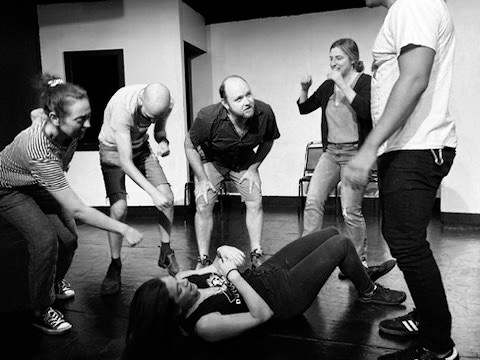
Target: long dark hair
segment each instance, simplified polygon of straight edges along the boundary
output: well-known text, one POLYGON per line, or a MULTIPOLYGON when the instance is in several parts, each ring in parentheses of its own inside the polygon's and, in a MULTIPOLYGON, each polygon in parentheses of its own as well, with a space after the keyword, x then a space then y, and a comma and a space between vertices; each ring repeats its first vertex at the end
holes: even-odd
POLYGON ((72 102, 74 100, 89 99, 86 90, 77 85, 63 81, 59 76, 46 73, 39 75, 35 80, 35 86, 39 94, 40 107, 42 107, 47 115, 51 112, 54 112, 59 118, 63 118, 67 113, 67 108, 72 102))
POLYGON ((153 359, 172 359, 176 357, 175 352, 175 345, 180 335, 177 318, 177 307, 170 297, 165 283, 160 278, 154 278, 145 282, 136 290, 130 306, 129 320, 126 337, 126 346, 122 356, 122 360, 140 359, 144 360, 153 359))

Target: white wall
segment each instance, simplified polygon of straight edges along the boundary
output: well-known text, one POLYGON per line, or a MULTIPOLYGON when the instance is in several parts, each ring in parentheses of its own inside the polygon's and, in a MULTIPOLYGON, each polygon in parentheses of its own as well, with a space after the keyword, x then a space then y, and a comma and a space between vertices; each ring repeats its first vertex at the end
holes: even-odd
MULTIPOLYGON (((366 8, 296 16, 264 19, 209 25, 202 34, 203 18, 178 0, 122 0, 96 3, 45 5, 39 7, 41 51, 44 70, 63 74, 63 51, 117 48, 124 48, 126 80, 127 84, 152 81, 163 81, 169 86, 177 101, 167 128, 172 147, 172 155, 162 163, 173 186, 177 204, 183 203, 183 186, 186 180, 186 162, 183 149, 185 129, 185 111, 182 49, 184 40, 202 49, 206 48, 208 52, 193 61, 194 111, 207 104, 218 101, 218 85, 225 76, 232 73, 243 75, 250 83, 255 96, 271 104, 276 115, 281 135, 261 168, 264 194, 272 196, 296 196, 297 183, 302 171, 305 146, 310 140, 320 139, 320 111, 306 116, 299 116, 295 102, 299 91, 299 79, 305 73, 312 73, 315 88, 323 81, 328 70, 328 54, 330 43, 341 37, 351 37, 357 41, 368 73, 371 62, 371 48, 377 31, 387 10, 366 8)), ((442 186, 442 212, 480 213, 480 190, 477 183, 480 178, 480 147, 475 140, 479 133, 476 101, 480 92, 480 70, 477 64, 480 54, 479 24, 480 4, 477 0, 448 0, 457 29, 457 52, 453 90, 452 112, 458 123, 459 145, 454 167, 442 186)), ((69 176, 75 188, 89 205, 104 205, 104 191, 96 153, 76 153, 69 176)), ((128 184, 130 193, 130 204, 150 205, 149 198, 128 184)))
MULTIPOLYGON (((299 116, 295 102, 299 91, 299 79, 304 72, 313 74, 315 88, 323 81, 328 70, 328 51, 331 43, 339 37, 350 37, 356 40, 368 73, 371 63, 371 47, 387 10, 383 8, 371 9, 364 8, 288 17, 264 19, 212 25, 208 27, 210 32, 210 50, 212 61, 212 80, 214 85, 218 84, 223 77, 231 73, 242 74, 250 83, 254 94, 272 105, 282 134, 261 168, 264 195, 294 195, 297 191, 297 181, 302 171, 305 144, 311 140, 320 139, 320 110, 306 116, 299 116)), ((476 0, 448 0, 456 25, 458 42, 453 89, 452 112, 457 121, 459 143, 456 160, 451 172, 442 185, 441 194, 441 208, 443 212, 480 213, 480 169, 478 165, 480 157, 478 110, 478 97, 480 93, 480 68, 477 63, 480 58, 480 22, 480 3, 476 0)), ((215 85, 211 91, 214 99, 218 97, 215 85)))
POLYGON ((329 68, 329 49, 333 41, 343 37, 350 37, 356 40, 367 69, 370 67, 372 42, 385 14, 385 9, 369 10, 365 8, 287 17, 272 18, 210 25, 210 51, 212 62, 212 97, 218 101, 217 87, 223 78, 229 74, 235 73, 244 76, 249 83, 255 96, 271 105, 276 116, 281 136, 274 144, 271 152, 260 167, 263 195, 295 196, 298 192, 298 181, 303 171, 305 149, 307 142, 321 139, 320 126, 321 110, 305 116, 299 115, 296 103, 300 88, 299 81, 303 74, 311 74, 313 78, 312 89, 316 89, 325 79, 329 68))
MULTIPOLYGON (((186 179, 187 168, 183 147, 183 142, 185 131, 185 112, 182 49, 179 0, 119 0, 94 3, 57 4, 38 6, 42 62, 43 70, 58 74, 64 74, 63 51, 93 50, 122 48, 124 52, 126 85, 159 81, 167 85, 176 101, 175 106, 167 124, 167 130, 172 154, 160 160, 167 177, 171 183, 177 204, 183 204, 183 189, 186 179)), ((106 205, 104 187, 98 159, 98 152, 77 152, 72 163, 68 176, 73 188, 86 203, 93 206, 106 205)), ((151 199, 128 178, 129 205, 151 205, 151 199)), ((157 149, 152 136, 152 148, 157 149)))
POLYGON ((452 113, 457 122, 458 145, 456 158, 450 174, 443 182, 441 208, 442 212, 457 213, 480 213, 480 146, 479 139, 480 131, 479 112, 480 80, 480 21, 480 2, 476 0, 447 0, 448 4, 455 22, 457 39, 456 55, 452 93, 452 113))

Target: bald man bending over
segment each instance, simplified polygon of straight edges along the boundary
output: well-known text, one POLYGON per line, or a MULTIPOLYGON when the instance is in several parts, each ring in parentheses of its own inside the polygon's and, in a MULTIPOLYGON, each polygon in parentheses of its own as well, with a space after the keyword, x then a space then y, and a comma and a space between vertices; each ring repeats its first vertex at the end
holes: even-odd
MULTIPOLYGON (((155 206, 159 211, 159 226, 161 238, 160 254, 158 261, 159 266, 167 269, 172 276, 179 271, 174 252, 170 247, 170 232, 173 215, 173 194, 157 157, 153 152, 149 144, 147 131, 150 125, 154 123, 154 137, 158 145, 156 154, 162 157, 169 155, 169 143, 166 136, 165 127, 167 119, 173 107, 173 100, 167 87, 159 83, 126 86, 120 89, 114 94, 108 103, 104 113, 104 121, 99 136, 100 161, 107 195, 110 202, 110 217, 122 221, 126 219, 127 209, 125 179, 125 173, 139 186, 149 194, 155 206)), ((122 238, 114 234, 108 234, 111 254, 111 262, 101 288, 101 295, 112 295, 120 291, 121 281, 121 254, 122 238)))

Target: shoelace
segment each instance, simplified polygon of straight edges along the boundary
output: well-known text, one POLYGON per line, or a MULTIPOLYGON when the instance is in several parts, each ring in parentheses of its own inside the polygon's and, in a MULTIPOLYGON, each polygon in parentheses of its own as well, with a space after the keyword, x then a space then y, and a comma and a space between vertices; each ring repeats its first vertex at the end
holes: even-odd
POLYGON ((60 325, 64 322, 63 317, 63 315, 59 312, 51 308, 49 308, 47 312, 44 315, 44 319, 45 323, 54 328, 58 327, 60 325))
POLYGON ((256 257, 254 258, 259 258, 263 256, 263 252, 261 250, 259 251, 257 249, 253 250, 250 254, 251 258, 256 257))
POLYGON ((212 262, 208 255, 203 255, 203 257, 198 256, 197 260, 200 264, 205 265, 210 265, 212 262))
POLYGON ((71 286, 67 281, 63 279, 58 284, 58 288, 60 292, 65 292, 65 291, 70 289, 71 287, 71 286))

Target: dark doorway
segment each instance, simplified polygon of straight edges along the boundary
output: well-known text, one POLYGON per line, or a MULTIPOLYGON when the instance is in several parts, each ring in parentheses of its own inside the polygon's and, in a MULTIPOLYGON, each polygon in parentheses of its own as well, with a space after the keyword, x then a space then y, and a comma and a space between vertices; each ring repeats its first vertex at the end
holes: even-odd
POLYGON ((86 89, 88 93, 92 110, 91 127, 86 133, 84 137, 79 144, 78 150, 82 150, 91 151, 98 150, 98 136, 103 120, 103 114, 106 106, 111 97, 117 90, 125 85, 123 49, 116 49, 114 50, 101 50, 64 52, 66 80, 79 85, 86 89))
MULTIPOLYGON (((186 100, 187 122, 187 130, 190 128, 194 120, 193 105, 193 96, 192 73, 192 60, 206 52, 193 45, 187 42, 184 42, 184 58, 185 80, 185 94, 186 100)), ((194 197, 193 193, 194 187, 194 176, 193 172, 189 166, 187 175, 188 181, 185 187, 185 204, 192 208, 195 206, 194 201, 194 197)))
POLYGON ((2 110, 0 138, 0 150, 12 141, 17 134, 31 124, 29 112, 38 106, 37 94, 34 85, 34 80, 41 72, 40 48, 38 24, 37 9, 35 4, 28 1, 8 1, 8 12, 5 8, 0 15, 0 43, 2 48, 0 58, 0 77, 1 81, 0 96, 0 106, 2 110))

